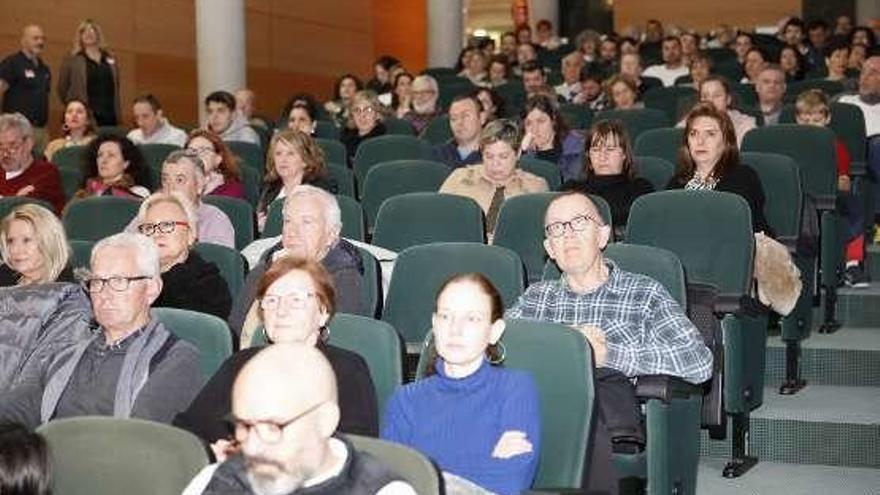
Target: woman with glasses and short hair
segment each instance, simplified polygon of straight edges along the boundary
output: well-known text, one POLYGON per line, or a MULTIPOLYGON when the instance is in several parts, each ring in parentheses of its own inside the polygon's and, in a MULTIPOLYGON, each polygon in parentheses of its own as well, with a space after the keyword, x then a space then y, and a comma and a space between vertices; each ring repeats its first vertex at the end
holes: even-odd
POLYGON ((350 111, 347 124, 341 133, 340 140, 346 148, 349 165, 352 163, 357 149, 362 142, 370 138, 386 134, 386 128, 382 121, 381 106, 375 93, 368 91, 358 91, 351 100, 350 111))
POLYGON ((228 316, 231 308, 231 296, 228 286, 215 264, 204 260, 193 249, 197 239, 197 216, 191 202, 178 192, 168 193, 159 192, 152 195, 142 203, 137 217, 138 231, 152 239, 158 248, 163 290, 154 303, 154 307, 168 307, 191 310, 214 315, 225 320, 228 316))
POLYGON ((589 130, 586 138, 583 163, 585 179, 568 181, 561 186, 562 191, 576 191, 600 196, 607 201, 611 209, 612 221, 616 231, 623 232, 628 218, 631 205, 639 196, 653 192, 654 188, 650 182, 645 179, 635 176, 635 164, 630 139, 621 121, 615 119, 596 122, 589 130))
MULTIPOLYGON (((257 298, 267 344, 292 342, 313 345, 327 357, 336 375, 341 416, 338 432, 372 436, 378 435, 378 407, 374 388, 367 365, 359 355, 326 343, 329 336, 328 325, 336 309, 334 288, 331 277, 319 262, 292 256, 284 256, 275 261, 260 279, 257 290, 257 298)), ((193 401, 189 408, 175 418, 174 424, 192 432, 209 444, 218 460, 222 460, 236 449, 232 426, 226 419, 231 411, 231 389, 238 373, 263 347, 257 346, 240 350, 226 360, 193 401)))

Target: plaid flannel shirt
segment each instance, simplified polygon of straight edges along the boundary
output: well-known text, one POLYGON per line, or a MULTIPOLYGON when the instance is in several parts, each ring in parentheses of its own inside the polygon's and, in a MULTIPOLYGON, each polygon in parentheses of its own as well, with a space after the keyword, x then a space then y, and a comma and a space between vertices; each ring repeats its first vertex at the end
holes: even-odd
POLYGON ((571 326, 592 325, 602 330, 606 334, 607 354, 605 366, 616 370, 630 377, 653 374, 664 374, 679 377, 691 383, 702 383, 710 378, 712 371, 712 353, 704 344, 700 333, 663 286, 652 278, 622 270, 611 260, 605 259, 609 269, 608 279, 602 286, 587 294, 579 294, 570 290, 564 276, 557 280, 537 282, 529 287, 514 306, 506 312, 505 317, 554 322, 571 326))

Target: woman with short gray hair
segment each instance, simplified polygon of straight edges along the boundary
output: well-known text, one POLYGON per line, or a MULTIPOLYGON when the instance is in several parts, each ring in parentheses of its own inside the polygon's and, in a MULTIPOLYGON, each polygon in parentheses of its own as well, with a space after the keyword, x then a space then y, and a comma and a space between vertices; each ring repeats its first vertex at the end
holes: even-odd
POLYGON ((214 315, 225 320, 228 316, 231 308, 231 295, 227 284, 214 263, 205 260, 193 249, 197 240, 198 224, 195 208, 183 194, 176 192, 168 193, 156 192, 142 203, 137 217, 138 231, 153 240, 159 252, 159 264, 163 285, 162 292, 154 303, 155 307, 171 307, 191 310, 214 315))

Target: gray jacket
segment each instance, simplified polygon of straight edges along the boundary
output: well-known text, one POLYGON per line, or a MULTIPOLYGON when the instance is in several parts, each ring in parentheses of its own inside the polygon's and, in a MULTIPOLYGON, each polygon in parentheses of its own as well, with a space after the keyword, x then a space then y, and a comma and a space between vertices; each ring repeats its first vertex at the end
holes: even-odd
POLYGON ((90 324, 92 317, 91 305, 87 296, 79 285, 70 283, 52 283, 29 286, 0 288, 0 367, 0 393, 30 378, 39 380, 56 361, 65 355, 65 351, 80 343, 91 340, 90 324))

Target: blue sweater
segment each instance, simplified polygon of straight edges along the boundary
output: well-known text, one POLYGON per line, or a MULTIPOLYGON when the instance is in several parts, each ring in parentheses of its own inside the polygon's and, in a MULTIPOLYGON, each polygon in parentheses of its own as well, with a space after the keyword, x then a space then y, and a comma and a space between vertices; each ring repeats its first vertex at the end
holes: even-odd
POLYGON ((461 379, 454 379, 444 374, 442 361, 438 359, 435 375, 399 388, 388 402, 381 431, 381 438, 410 446, 434 460, 442 470, 462 477, 498 494, 515 494, 530 488, 536 472, 540 449, 540 408, 537 390, 534 380, 527 372, 510 370, 484 363, 474 374, 461 379), (503 433, 512 430, 523 431, 533 446, 532 452, 505 459, 492 458, 492 451, 503 433))

